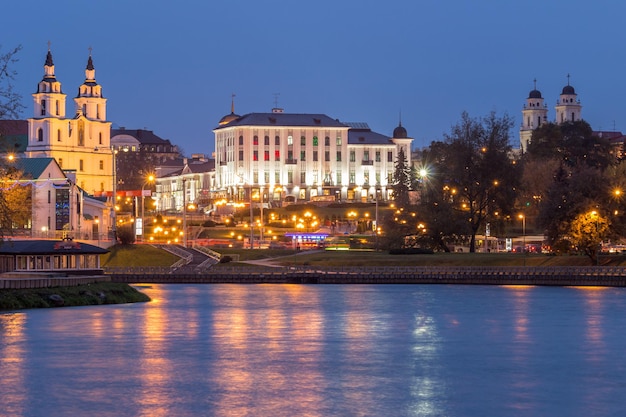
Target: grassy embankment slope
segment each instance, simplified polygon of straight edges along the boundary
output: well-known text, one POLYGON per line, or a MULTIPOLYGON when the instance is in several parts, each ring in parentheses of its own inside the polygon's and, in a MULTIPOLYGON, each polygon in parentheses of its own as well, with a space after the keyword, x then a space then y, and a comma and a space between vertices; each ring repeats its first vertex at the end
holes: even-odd
POLYGON ((78 306, 112 304, 119 304, 150 301, 149 297, 126 284, 104 282, 70 287, 62 287, 12 290, 0 290, 0 310, 11 310, 39 308, 78 306))

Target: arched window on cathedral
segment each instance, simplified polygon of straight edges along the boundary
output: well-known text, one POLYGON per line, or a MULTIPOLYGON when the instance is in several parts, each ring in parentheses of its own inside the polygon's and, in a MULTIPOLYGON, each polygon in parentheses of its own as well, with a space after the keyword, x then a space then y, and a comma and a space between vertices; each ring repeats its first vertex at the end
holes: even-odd
POLYGON ((59 116, 60 114, 60 107, 59 102, 60 101, 56 100, 55 105, 56 109, 55 110, 56 115, 59 116))
POLYGON ((60 142, 61 142, 61 131, 59 128, 57 131, 57 141, 60 142))
POLYGON ((43 129, 41 128, 39 128, 37 132, 37 139, 39 142, 43 142, 43 129))
POLYGON ((86 104, 83 104, 82 111, 83 114, 86 118, 87 116, 87 108, 86 104))
POLYGON ((102 134, 100 131, 99 136, 98 140, 100 146, 101 144, 102 146, 102 134))
POLYGON ((99 112, 100 114, 100 106, 98 103, 96 106, 96 118, 99 119, 100 117, 99 112))
POLYGON ((46 114, 46 100, 42 100, 41 103, 41 116, 45 116, 46 114))

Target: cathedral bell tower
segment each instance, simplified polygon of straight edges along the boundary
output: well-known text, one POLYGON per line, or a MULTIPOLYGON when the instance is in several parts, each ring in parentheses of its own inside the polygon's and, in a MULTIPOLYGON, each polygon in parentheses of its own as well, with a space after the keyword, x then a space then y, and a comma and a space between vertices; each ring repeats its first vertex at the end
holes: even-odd
POLYGON ((581 112, 582 106, 577 98, 574 88, 569 84, 570 74, 567 75, 568 81, 567 85, 563 87, 562 92, 555 108, 556 110, 556 123, 560 124, 568 122, 581 121, 581 112))
POLYGON ((548 111, 540 91, 536 89, 536 80, 534 80, 534 89, 530 92, 522 111, 522 124, 520 130, 520 146, 523 153, 526 152, 532 136, 532 132, 543 124, 547 122, 547 115, 548 111))
POLYGON ((48 147, 51 135, 53 130, 52 125, 60 124, 63 119, 65 119, 66 96, 61 89, 61 83, 55 78, 55 68, 52 55, 49 45, 44 66, 44 75, 42 79, 38 84, 36 93, 32 94, 34 102, 34 112, 33 116, 29 121, 29 148, 33 149, 35 148, 43 150, 48 147))
POLYGON ((85 71, 85 80, 78 90, 78 95, 74 100, 76 104, 77 113, 82 113, 83 116, 90 120, 97 121, 106 121, 106 100, 102 95, 102 87, 96 82, 95 75, 95 70, 90 50, 87 65, 85 71))

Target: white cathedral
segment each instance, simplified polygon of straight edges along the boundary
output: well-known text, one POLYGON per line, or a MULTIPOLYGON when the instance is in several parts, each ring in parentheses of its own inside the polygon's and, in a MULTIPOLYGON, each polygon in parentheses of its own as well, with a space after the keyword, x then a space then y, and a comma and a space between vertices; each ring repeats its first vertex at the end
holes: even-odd
MULTIPOLYGON (((526 152, 532 136, 532 131, 549 122, 548 117, 548 108, 541 93, 536 87, 536 79, 534 89, 531 90, 522 111, 522 124, 520 130, 520 146, 522 153, 526 152)), ((560 124, 568 122, 580 121, 582 106, 573 86, 570 85, 568 76, 568 83, 563 88, 555 107, 556 114, 555 123, 560 124)))
POLYGON ((114 178, 114 155, 110 141, 111 123, 106 120, 106 100, 102 94, 102 87, 96 82, 94 65, 90 51, 85 71, 85 79, 78 89, 77 95, 74 99, 75 110, 70 117, 66 117, 66 96, 63 92, 60 81, 56 79, 52 54, 49 48, 44 65, 44 75, 33 95, 34 113, 28 120, 28 142, 25 152, 25 162, 46 161, 55 160, 57 166, 57 176, 66 177, 65 195, 53 189, 60 187, 58 178, 40 178, 36 179, 41 186, 35 188, 37 192, 34 197, 32 231, 47 230, 55 235, 62 230, 64 235, 82 238, 98 235, 106 239, 107 231, 115 231, 113 208, 114 178), (53 187, 44 194, 43 184, 53 181, 53 187), (110 198, 108 202, 104 203, 104 197, 110 198))

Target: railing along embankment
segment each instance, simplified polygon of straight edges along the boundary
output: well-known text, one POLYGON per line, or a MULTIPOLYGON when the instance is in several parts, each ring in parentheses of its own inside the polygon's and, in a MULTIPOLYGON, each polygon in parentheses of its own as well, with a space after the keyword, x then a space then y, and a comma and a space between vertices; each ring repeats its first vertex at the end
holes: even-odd
POLYGON ((477 285, 532 285, 555 286, 610 286, 619 287, 626 286, 626 267, 458 267, 438 267, 434 266, 422 267, 413 266, 371 267, 366 266, 336 267, 299 266, 279 268, 264 268, 256 266, 244 267, 231 267, 207 268, 200 271, 178 269, 167 272, 147 269, 127 269, 123 272, 107 269, 106 273, 111 275, 113 281, 132 283, 305 283, 328 284, 454 284, 477 285))

